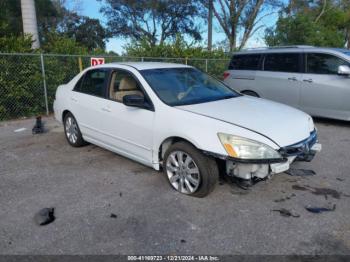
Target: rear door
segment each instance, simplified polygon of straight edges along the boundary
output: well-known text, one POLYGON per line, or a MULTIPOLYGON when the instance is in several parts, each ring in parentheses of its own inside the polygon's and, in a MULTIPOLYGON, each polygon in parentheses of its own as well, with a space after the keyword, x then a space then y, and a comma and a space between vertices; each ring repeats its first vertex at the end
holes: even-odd
POLYGON ((255 78, 256 70, 259 70, 262 55, 258 54, 235 54, 232 58, 229 67, 228 73, 225 77, 224 81, 228 86, 237 91, 254 90, 256 86, 255 83, 255 78))
POLYGON ((106 88, 109 74, 109 70, 104 68, 94 69, 87 71, 80 81, 79 80, 72 93, 71 99, 72 107, 73 114, 77 120, 79 126, 84 137, 91 138, 95 140, 99 140, 100 136, 100 132, 101 120, 103 109, 105 104, 106 96, 106 88))
POLYGON ((350 66, 349 62, 332 54, 310 52, 306 54, 305 72, 302 77, 301 102, 301 109, 302 109, 312 115, 319 116, 340 118, 343 119, 348 119, 350 111, 350 78, 347 76, 338 75, 338 67, 341 65, 346 65, 350 66))
POLYGON ((302 53, 290 52, 283 53, 266 53, 263 60, 263 71, 257 71, 255 79, 256 89, 259 96, 289 105, 295 107, 299 107, 300 92, 302 75, 301 73, 302 53))

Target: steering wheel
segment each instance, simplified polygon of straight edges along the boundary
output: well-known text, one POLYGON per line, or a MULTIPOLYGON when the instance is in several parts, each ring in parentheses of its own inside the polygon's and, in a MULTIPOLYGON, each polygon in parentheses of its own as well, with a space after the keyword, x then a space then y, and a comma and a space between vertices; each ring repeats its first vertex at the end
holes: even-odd
POLYGON ((200 85, 199 84, 195 84, 191 86, 190 86, 187 91, 183 92, 180 92, 177 97, 179 101, 180 100, 181 100, 185 98, 192 92, 195 87, 200 87, 200 85))

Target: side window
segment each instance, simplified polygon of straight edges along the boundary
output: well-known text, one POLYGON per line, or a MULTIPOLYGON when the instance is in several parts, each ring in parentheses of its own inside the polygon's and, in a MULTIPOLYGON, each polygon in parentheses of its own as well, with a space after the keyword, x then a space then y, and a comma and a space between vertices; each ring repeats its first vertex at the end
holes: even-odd
POLYGON ((300 72, 299 67, 299 63, 300 55, 297 53, 272 53, 270 54, 266 54, 264 62, 264 71, 285 72, 300 72))
POLYGON ((329 54, 315 53, 308 53, 307 55, 306 72, 312 74, 337 74, 338 72, 338 67, 341 65, 346 65, 350 66, 350 63, 349 63, 342 59, 335 56, 329 54))
POLYGON ((253 55, 234 55, 231 60, 229 67, 229 70, 259 70, 259 64, 261 55, 257 55, 251 54, 253 55))
POLYGON ((85 75, 81 76, 81 77, 77 82, 75 85, 73 90, 76 91, 80 91, 83 80, 85 75))
POLYGON ((87 72, 83 78, 82 82, 80 86, 78 85, 81 80, 79 80, 76 86, 76 90, 83 93, 96 96, 103 97, 105 96, 105 86, 108 75, 108 71, 103 69, 95 69, 87 72))
POLYGON ((109 92, 109 98, 116 101, 121 102, 123 101, 123 97, 126 95, 139 95, 144 96, 142 90, 132 74, 122 70, 115 70, 112 74, 110 83, 109 92))

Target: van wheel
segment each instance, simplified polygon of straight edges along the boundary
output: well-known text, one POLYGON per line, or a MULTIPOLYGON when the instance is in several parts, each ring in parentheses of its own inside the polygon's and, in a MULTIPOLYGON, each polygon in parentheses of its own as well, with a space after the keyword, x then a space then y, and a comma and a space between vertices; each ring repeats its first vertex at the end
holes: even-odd
POLYGON ((69 144, 74 147, 79 147, 83 146, 87 144, 84 140, 81 133, 77 122, 74 116, 73 116, 69 111, 64 118, 64 130, 66 138, 69 144))
POLYGON ((256 92, 248 90, 240 92, 243 93, 245 95, 256 97, 260 97, 256 92))
POLYGON ((169 182, 174 189, 181 193, 196 197, 203 197, 209 194, 214 188, 218 180, 219 174, 217 165, 214 159, 205 155, 189 143, 183 142, 177 142, 169 147, 165 154, 164 161, 164 173, 168 178, 169 182))

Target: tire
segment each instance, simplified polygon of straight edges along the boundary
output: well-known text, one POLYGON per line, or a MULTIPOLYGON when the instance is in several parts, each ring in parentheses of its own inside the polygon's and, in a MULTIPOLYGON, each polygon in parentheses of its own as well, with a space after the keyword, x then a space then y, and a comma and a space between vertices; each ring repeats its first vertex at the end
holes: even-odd
POLYGON ((64 123, 64 130, 65 136, 69 144, 74 147, 79 147, 83 146, 87 144, 84 140, 83 138, 77 122, 74 116, 69 112, 65 115, 63 125, 64 123))
POLYGON ((257 98, 261 97, 255 92, 254 91, 246 90, 247 91, 242 91, 243 94, 246 95, 254 97, 259 97, 257 98))
POLYGON ((218 165, 214 159, 205 155, 189 143, 183 142, 177 142, 169 147, 164 156, 163 169, 166 176, 171 186, 176 190, 181 193, 196 197, 204 197, 214 190, 219 177, 218 165))

